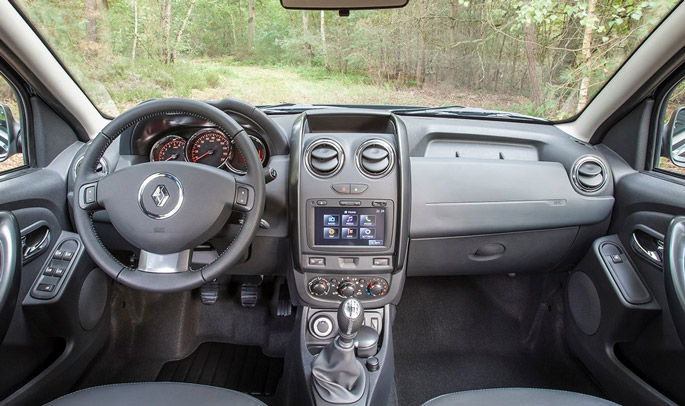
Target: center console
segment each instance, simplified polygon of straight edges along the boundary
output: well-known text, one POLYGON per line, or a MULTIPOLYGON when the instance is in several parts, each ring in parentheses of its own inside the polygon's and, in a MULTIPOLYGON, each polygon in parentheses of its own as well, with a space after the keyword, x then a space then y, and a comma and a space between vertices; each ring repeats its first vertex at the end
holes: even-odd
POLYGON ((300 329, 298 343, 303 384, 310 389, 302 404, 324 405, 329 403, 364 405, 386 404, 393 388, 394 362, 392 347, 392 316, 404 285, 408 235, 410 199, 408 150, 404 125, 394 116, 386 112, 324 109, 307 111, 296 121, 291 138, 289 191, 290 227, 293 255, 293 270, 288 273, 289 285, 300 310, 300 329), (355 319, 358 326, 348 331, 340 325, 343 303, 356 303, 361 312, 355 319))
POLYGON ((344 298, 354 297, 363 302, 367 308, 380 307, 398 300, 404 281, 404 262, 406 254, 409 199, 409 161, 403 126, 390 113, 351 113, 346 109, 341 111, 309 112, 296 123, 291 145, 290 208, 298 210, 292 221, 294 271, 293 280, 299 299, 307 305, 335 309, 344 298))

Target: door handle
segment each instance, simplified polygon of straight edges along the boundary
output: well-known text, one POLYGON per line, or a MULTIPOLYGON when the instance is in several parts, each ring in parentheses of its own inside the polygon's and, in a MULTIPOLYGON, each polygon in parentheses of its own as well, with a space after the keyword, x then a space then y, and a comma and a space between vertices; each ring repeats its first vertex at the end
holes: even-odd
POLYGON ((23 264, 29 262, 43 252, 49 247, 51 238, 50 230, 46 222, 40 221, 26 228, 21 232, 22 236, 21 238, 22 248, 23 264))
POLYGON ((640 229, 633 230, 631 241, 631 247, 639 254, 654 264, 660 267, 663 265, 664 247, 664 241, 640 229))

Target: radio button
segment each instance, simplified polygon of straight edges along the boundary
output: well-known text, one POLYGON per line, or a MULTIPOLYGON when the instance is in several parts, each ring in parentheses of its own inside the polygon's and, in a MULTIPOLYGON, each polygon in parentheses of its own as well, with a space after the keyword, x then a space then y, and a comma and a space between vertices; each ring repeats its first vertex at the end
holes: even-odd
POLYGON ((361 201, 347 200, 343 200, 339 201, 340 206, 361 206, 361 201))

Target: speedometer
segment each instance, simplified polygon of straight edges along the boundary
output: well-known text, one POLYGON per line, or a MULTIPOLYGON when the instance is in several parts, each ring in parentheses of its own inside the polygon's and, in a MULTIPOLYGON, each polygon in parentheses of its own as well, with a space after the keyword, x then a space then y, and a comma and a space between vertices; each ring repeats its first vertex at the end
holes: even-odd
MULTIPOLYGON (((227 165, 230 169, 236 173, 241 174, 247 173, 247 165, 245 161, 244 157, 235 144, 235 142, 232 142, 228 160, 227 165)), ((251 139, 257 151, 258 156, 262 164, 264 164, 266 157, 266 148, 263 142, 254 136, 250 136, 251 139)))
POLYGON ((230 142, 228 137, 222 132, 216 129, 206 129, 196 132, 189 140, 186 149, 186 156, 188 161, 200 163, 216 167, 220 167, 228 159, 230 150, 230 142))
POLYGON ((150 153, 150 161, 184 161, 185 159, 186 140, 184 138, 177 136, 167 136, 157 141, 153 146, 150 153))

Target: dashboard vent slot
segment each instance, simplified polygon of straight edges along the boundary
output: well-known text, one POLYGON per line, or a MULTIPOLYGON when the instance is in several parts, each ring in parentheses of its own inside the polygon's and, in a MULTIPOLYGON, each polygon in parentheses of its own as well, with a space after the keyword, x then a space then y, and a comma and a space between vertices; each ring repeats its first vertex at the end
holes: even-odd
POLYGON ((593 156, 587 156, 579 159, 574 165, 572 171, 572 178, 574 186, 582 192, 590 193, 598 191, 606 184, 607 178, 607 171, 605 166, 601 160, 593 156))
POLYGON ((344 155, 341 147, 337 142, 330 139, 320 139, 312 143, 308 148, 306 155, 306 165, 310 172, 319 177, 331 177, 338 173, 342 167, 344 160, 344 155))
POLYGON ((357 165, 360 171, 367 176, 374 178, 379 178, 388 174, 392 169, 394 165, 394 152, 389 143, 379 139, 373 139, 365 142, 359 147, 355 156, 357 165))

